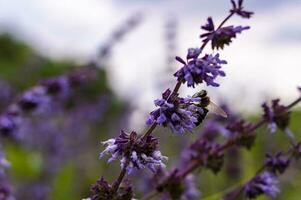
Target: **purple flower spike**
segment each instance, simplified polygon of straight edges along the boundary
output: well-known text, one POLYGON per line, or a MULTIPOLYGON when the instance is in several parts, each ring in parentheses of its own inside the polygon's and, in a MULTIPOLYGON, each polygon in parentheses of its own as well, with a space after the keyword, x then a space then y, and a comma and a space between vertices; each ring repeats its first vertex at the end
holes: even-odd
POLYGON ((190 49, 188 52, 187 56, 188 60, 188 63, 185 63, 183 67, 174 74, 174 76, 178 78, 178 81, 180 81, 184 83, 187 82, 187 86, 190 87, 195 87, 195 85, 205 82, 206 82, 207 85, 210 85, 218 88, 219 84, 215 82, 215 79, 219 76, 225 77, 225 72, 221 70, 222 65, 227 63, 226 61, 219 58, 219 54, 212 55, 207 53, 204 57, 200 58, 196 58, 200 52, 199 50, 195 49, 190 49))
POLYGON ((174 133, 184 134, 185 130, 191 131, 196 125, 200 123, 206 115, 208 111, 207 109, 198 105, 201 103, 202 98, 197 97, 197 98, 188 97, 186 98, 182 98, 178 97, 178 94, 171 94, 171 92, 168 88, 162 95, 162 99, 158 99, 154 101, 155 105, 159 108, 151 112, 146 124, 150 125, 154 123, 154 122, 165 127, 169 127, 174 133))
POLYGON ((278 181, 274 175, 270 173, 266 172, 265 172, 261 174, 257 176, 256 176, 250 181, 246 184, 244 189, 245 193, 246 196, 251 199, 256 197, 262 194, 264 194, 270 197, 275 198, 280 191, 278 187, 278 181))

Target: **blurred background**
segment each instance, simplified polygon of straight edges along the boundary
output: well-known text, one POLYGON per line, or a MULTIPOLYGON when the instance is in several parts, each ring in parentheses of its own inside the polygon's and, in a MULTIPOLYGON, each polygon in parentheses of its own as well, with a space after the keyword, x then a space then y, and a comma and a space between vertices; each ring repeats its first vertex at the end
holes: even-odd
MULTIPOLYGON (((188 48, 200 46, 200 26, 204 24, 207 17, 212 16, 218 23, 227 15, 230 5, 228 0, 211 1, 207 0, 167 0, 163 1, 131 0, 63 0, 59 1, 43 0, 0 0, 0 112, 5 113, 24 97, 24 92, 38 85, 45 85, 51 78, 68 76, 69 80, 81 80, 79 86, 71 89, 61 97, 48 99, 52 103, 41 111, 32 113, 23 113, 18 129, 12 134, 4 134, 1 138, 1 146, 12 166, 7 172, 17 199, 53 199, 57 200, 80 199, 89 196, 89 188, 103 173, 108 180, 112 181, 118 174, 118 162, 114 163, 110 172, 104 171, 108 166, 104 160, 98 160, 98 153, 103 149, 99 142, 117 135, 120 129, 143 131, 146 117, 153 108, 153 99, 158 98, 167 87, 173 87, 175 80, 172 75, 179 66, 172 58, 177 55, 185 56, 188 48), (85 74, 85 79, 78 78, 85 74)), ((229 62, 224 69, 227 74, 226 78, 217 80, 222 85, 218 88, 205 88, 216 102, 227 103, 237 112, 253 120, 260 115, 260 106, 262 102, 279 96, 285 104, 291 102, 298 95, 296 87, 301 85, 300 75, 301 71, 299 57, 301 50, 301 2, 297 0, 284 1, 266 0, 246 0, 245 7, 256 13, 250 20, 244 20, 234 17, 228 25, 250 25, 251 29, 242 34, 228 47, 220 53, 222 58, 229 62)), ((256 171, 264 157, 265 152, 286 145, 281 134, 275 134, 275 141, 265 145, 270 136, 263 130, 251 152, 244 151, 239 153, 240 164, 235 178, 225 172, 216 176, 210 172, 203 172, 198 180, 204 199, 217 199, 220 192, 249 177, 256 171)), ((158 135, 167 143, 161 144, 162 153, 170 158, 168 166, 175 164, 181 148, 187 146, 189 139, 174 135, 165 129, 158 129, 158 135)), ((300 172, 292 169, 283 179, 282 195, 279 199, 297 200, 300 195, 300 172)), ((300 125, 301 115, 296 109, 292 123, 292 131, 300 138, 300 125)), ((192 90, 181 89, 183 94, 193 94, 192 90)))

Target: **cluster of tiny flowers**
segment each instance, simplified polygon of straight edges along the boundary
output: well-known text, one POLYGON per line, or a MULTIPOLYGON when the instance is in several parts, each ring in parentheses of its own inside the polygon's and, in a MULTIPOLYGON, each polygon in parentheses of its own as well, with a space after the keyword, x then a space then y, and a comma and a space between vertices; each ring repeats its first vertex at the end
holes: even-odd
POLYGON ((203 120, 206 115, 208 111, 205 107, 201 105, 202 101, 202 97, 195 97, 197 98, 192 97, 182 98, 177 95, 179 94, 174 94, 168 89, 162 94, 162 98, 154 101, 155 105, 159 108, 151 112, 146 124, 150 125, 154 123, 154 122, 165 127, 169 127, 174 133, 184 134, 185 130, 191 131, 203 120))
POLYGON ((252 124, 248 122, 247 122, 243 119, 239 119, 239 118, 235 120, 227 125, 226 127, 230 134, 229 133, 230 138, 234 139, 236 144, 239 146, 242 146, 248 148, 246 149, 250 149, 253 145, 255 141, 257 135, 252 132, 249 132, 250 128, 252 128, 252 124))
POLYGON ((290 163, 290 159, 282 152, 279 152, 274 155, 268 154, 266 155, 266 159, 265 166, 272 172, 276 174, 277 173, 278 173, 282 174, 286 170, 290 163))
POLYGON ((272 133, 276 132, 277 128, 278 128, 281 130, 288 132, 287 128, 289 124, 290 118, 290 112, 288 112, 285 106, 280 104, 280 100, 278 99, 274 99, 276 100, 272 100, 271 105, 272 106, 268 106, 268 104, 263 102, 262 107, 264 111, 263 118, 268 121, 268 128, 272 133))
POLYGON ((187 175, 189 176, 186 176, 183 182, 184 182, 185 188, 184 192, 182 193, 181 200, 189 200, 196 199, 201 196, 201 194, 197 187, 196 183, 195 176, 191 174, 187 175))
POLYGON ((200 138, 192 144, 190 146, 188 151, 187 152, 189 155, 185 157, 190 157, 190 161, 194 161, 193 160, 203 163, 203 166, 211 170, 215 173, 218 173, 222 167, 224 160, 224 153, 219 151, 220 146, 221 145, 213 141, 209 141, 205 139, 201 138, 200 138))
POLYGON ((218 53, 214 55, 212 54, 207 54, 201 58, 198 58, 201 52, 201 50, 197 48, 195 49, 192 48, 188 50, 187 57, 187 62, 185 62, 182 58, 178 57, 176 57, 177 61, 178 61, 184 65, 184 66, 177 71, 174 75, 178 80, 179 82, 186 83, 187 81, 187 86, 190 87, 195 87, 195 85, 205 82, 208 86, 212 86, 217 87, 220 85, 214 81, 219 76, 225 77, 225 72, 221 70, 222 66, 222 65, 228 63, 224 60, 221 60, 218 53))
POLYGON ((82 83, 88 80, 94 79, 95 75, 93 75, 91 69, 85 66, 80 70, 66 75, 55 77, 41 81, 41 83, 37 86, 35 86, 26 91, 18 98, 17 102, 9 106, 9 107, 0 117, 0 132, 6 135, 13 134, 17 130, 21 123, 24 114, 31 113, 41 113, 50 110, 51 105, 56 102, 58 97, 67 97, 67 95, 72 88, 82 85, 82 83))
POLYGON ((271 173, 267 172, 264 172, 256 176, 251 180, 244 186, 244 192, 245 196, 251 199, 253 198, 257 198, 260 195, 264 194, 270 197, 275 198, 280 191, 278 187, 278 180, 277 180, 275 175, 271 173))
POLYGON ((165 156, 162 156, 161 152, 158 149, 158 139, 152 136, 148 136, 144 139, 140 137, 138 137, 137 133, 133 132, 129 134, 122 130, 121 129, 120 135, 116 138, 107 140, 101 144, 106 146, 105 150, 100 153, 100 158, 107 154, 111 154, 111 158, 107 161, 110 162, 119 158, 120 160, 120 164, 121 168, 127 167, 129 173, 131 173, 134 168, 138 169, 142 169, 147 168, 154 172, 159 168, 165 168, 163 161, 169 159, 165 156))
POLYGON ((211 41, 212 50, 213 49, 223 49, 225 45, 229 45, 232 41, 233 38, 236 38, 236 35, 241 32, 250 28, 249 26, 241 27, 243 26, 231 26, 221 27, 217 29, 215 29, 214 23, 211 17, 210 16, 207 20, 207 24, 200 27, 204 30, 207 31, 207 32, 199 36, 202 38, 204 38, 203 41, 204 43, 208 43, 206 42, 211 41))
POLYGON ((84 199, 83 200, 127 200, 135 200, 131 197, 133 197, 133 192, 131 186, 127 185, 122 185, 124 186, 120 188, 117 194, 116 193, 113 188, 113 186, 108 183, 102 176, 91 188, 92 194, 93 192, 92 197, 84 199))
POLYGON ((50 103, 50 98, 47 94, 47 91, 45 87, 40 86, 36 86, 29 90, 23 93, 23 94, 20 99, 19 98, 18 104, 21 109, 21 110, 28 111, 32 111, 39 112, 41 113, 47 109, 47 107, 50 103))
POLYGON ((192 175, 188 175, 182 180, 175 178, 170 179, 166 186, 167 188, 168 193, 162 196, 162 200, 177 199, 186 200, 190 200, 197 199, 200 195, 200 193, 196 186, 195 179, 196 178, 192 175))
POLYGON ((161 194, 159 199, 162 200, 178 199, 185 200, 190 200, 197 199, 201 194, 197 187, 196 182, 196 178, 192 173, 187 176, 182 180, 177 179, 176 176, 177 170, 173 170, 172 172, 168 172, 165 168, 162 168, 157 170, 155 174, 151 177, 146 178, 146 189, 148 190, 150 187, 150 185, 157 188, 162 194, 161 194), (163 188, 161 184, 165 179, 169 180, 164 184, 163 188))

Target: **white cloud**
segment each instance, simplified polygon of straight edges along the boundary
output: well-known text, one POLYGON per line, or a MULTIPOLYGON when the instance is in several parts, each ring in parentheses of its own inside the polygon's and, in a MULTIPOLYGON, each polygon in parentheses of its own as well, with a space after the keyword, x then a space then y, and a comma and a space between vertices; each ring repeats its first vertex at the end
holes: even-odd
MULTIPOLYGON (((152 99, 160 96, 160 92, 154 87, 159 79, 158 74, 164 66, 165 54, 163 35, 163 26, 165 17, 171 12, 179 15, 180 22, 179 29, 179 55, 185 55, 187 48, 199 45, 200 41, 198 37, 200 32, 199 28, 209 14, 217 17, 214 18, 220 21, 226 10, 221 7, 226 1, 221 4, 217 10, 212 10, 215 2, 207 0, 202 4, 197 0, 185 1, 142 1, 134 1, 128 4, 123 1, 91 0, 62 0, 58 1, 48 0, 0 0, 0 25, 8 24, 18 31, 19 36, 32 43, 46 54, 59 57, 66 56, 76 58, 88 58, 94 55, 98 45, 104 42, 114 28, 135 10, 150 11, 144 23, 132 33, 126 36, 125 40, 116 47, 108 70, 112 87, 120 97, 132 102, 142 108, 149 108, 152 103, 152 99)), ((234 18, 234 24, 252 25, 252 29, 238 36, 231 46, 221 53, 222 57, 229 61, 229 65, 224 68, 228 76, 222 80, 222 87, 210 90, 215 98, 224 98, 232 102, 236 100, 235 106, 243 110, 259 105, 263 98, 273 96, 282 96, 286 100, 293 99, 297 94, 294 87, 301 85, 299 59, 299 54, 301 47, 300 43, 285 43, 275 40, 278 30, 301 26, 301 4, 295 1, 267 9, 261 8, 251 20, 242 20, 234 18)))

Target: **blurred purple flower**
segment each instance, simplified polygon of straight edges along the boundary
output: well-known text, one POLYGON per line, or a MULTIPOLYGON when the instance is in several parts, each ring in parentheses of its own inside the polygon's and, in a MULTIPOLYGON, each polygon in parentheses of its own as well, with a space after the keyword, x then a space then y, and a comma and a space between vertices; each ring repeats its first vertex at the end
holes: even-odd
POLYGON ((274 155, 268 154, 266 156, 265 166, 268 167, 269 170, 276 174, 277 172, 281 174, 285 171, 288 166, 289 166, 290 162, 289 158, 286 156, 285 156, 283 152, 279 152, 274 155))
POLYGON ((13 133, 18 127, 22 120, 20 114, 20 112, 17 106, 11 106, 5 113, 0 116, 0 131, 2 134, 7 136, 13 133))
POLYGON ((268 123, 268 127, 271 132, 272 133, 276 132, 277 128, 286 132, 286 134, 287 132, 289 137, 293 137, 289 131, 287 130, 286 130, 289 124, 290 118, 290 113, 286 108, 284 105, 280 104, 280 99, 275 99, 271 101, 271 105, 270 107, 267 103, 263 103, 262 106, 264 112, 263 117, 268 123))
POLYGON ((190 157, 190 161, 195 160, 202 163, 207 168, 211 170, 215 173, 218 173, 223 165, 224 159, 224 154, 221 152, 219 152, 220 145, 219 144, 212 141, 209 141, 205 139, 201 138, 200 138, 191 144, 189 148, 186 152, 188 155, 185 157, 190 157))
POLYGON ((246 197, 251 199, 256 198, 260 195, 264 194, 270 197, 275 198, 280 191, 278 187, 278 180, 277 180, 275 175, 272 174, 267 172, 264 172, 259 175, 256 176, 251 180, 244 186, 244 192, 246 196, 246 197))
POLYGON ((60 94, 64 96, 64 94, 68 94, 70 87, 70 82, 66 76, 57 76, 59 77, 54 77, 46 79, 41 81, 41 85, 45 87, 48 94, 53 95, 60 94))
POLYGON ((30 111, 41 112, 45 110, 48 106, 50 102, 50 100, 49 96, 46 95, 46 91, 44 87, 38 86, 36 86, 29 90, 24 93, 19 100, 18 103, 22 110, 26 111, 30 111))
POLYGON ((124 37, 124 36, 135 28, 143 21, 144 17, 141 13, 136 13, 131 16, 124 22, 113 32, 111 36, 107 41, 99 50, 98 56, 100 61, 101 61, 107 57, 108 57, 116 43, 119 43, 124 37))
POLYGON ((250 132, 248 131, 252 128, 252 124, 248 122, 247 122, 243 119, 237 119, 231 122, 227 125, 227 130, 231 133, 229 134, 230 138, 234 139, 237 145, 240 146, 247 147, 245 148, 250 149, 253 145, 255 141, 257 135, 252 132, 250 132))
POLYGON ((201 194, 196 185, 195 176, 191 174, 187 175, 184 180, 185 189, 182 194, 181 196, 181 200, 192 200, 197 199, 199 198, 201 194))

